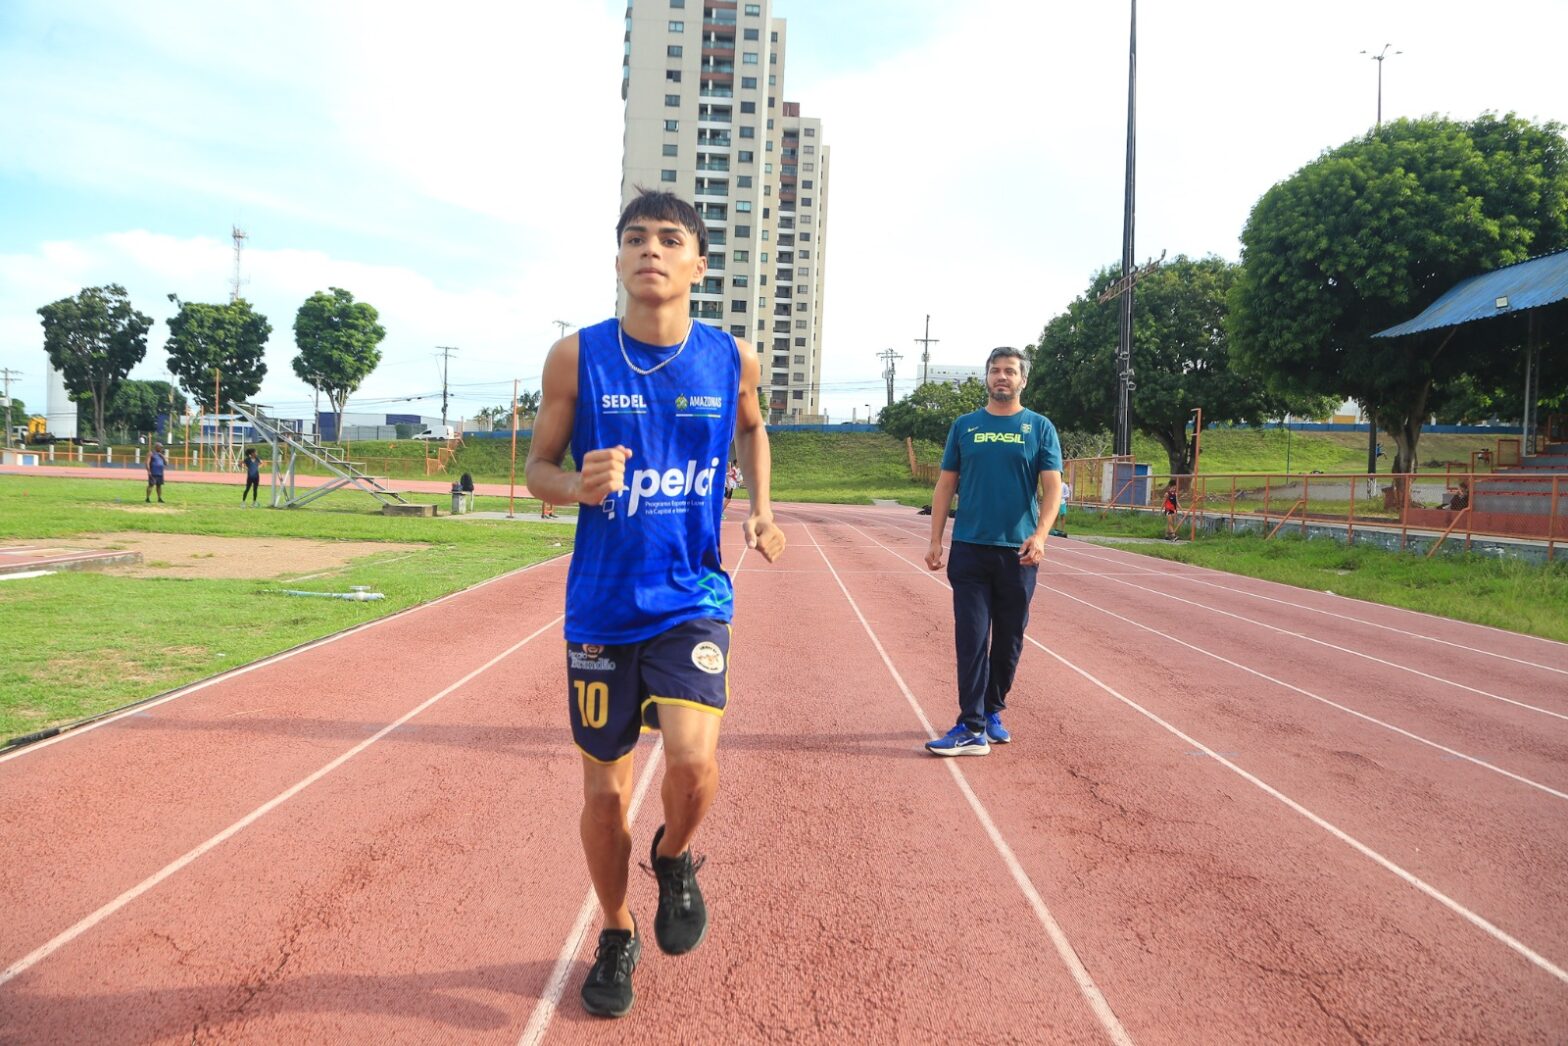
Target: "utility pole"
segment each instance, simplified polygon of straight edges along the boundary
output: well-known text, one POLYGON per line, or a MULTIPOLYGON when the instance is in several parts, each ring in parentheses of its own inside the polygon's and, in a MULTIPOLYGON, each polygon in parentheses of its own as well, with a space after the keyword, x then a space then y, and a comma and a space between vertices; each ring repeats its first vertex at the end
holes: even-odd
POLYGON ((551 322, 559 328, 559 337, 564 338, 568 330, 576 325, 567 321, 555 320, 551 322))
MULTIPOLYGON (((1375 475, 1377 468, 1377 424, 1374 411, 1369 405, 1363 404, 1363 409, 1367 416, 1369 432, 1368 447, 1368 475, 1375 475)), ((1376 129, 1380 130, 1381 124, 1382 76, 1384 60, 1389 56, 1390 43, 1386 43, 1380 52, 1374 55, 1368 49, 1360 52, 1377 62, 1377 92, 1376 129)), ((1375 483, 1369 482, 1369 489, 1375 491, 1375 483)), ((1394 51, 1393 54, 1402 54, 1402 51, 1394 51)))
POLYGON ((442 360, 442 417, 443 433, 448 420, 448 381, 449 361, 451 356, 458 351, 455 347, 443 346, 436 346, 440 351, 440 356, 442 360))
POLYGON ((12 421, 11 414, 12 402, 9 389, 13 376, 19 378, 23 376, 21 372, 6 368, 0 368, 0 377, 3 377, 4 392, 0 399, 0 409, 3 409, 4 437, 4 446, 9 448, 11 444, 12 421))
POLYGON ((891 347, 878 354, 885 364, 883 375, 887 386, 887 406, 892 406, 894 402, 894 388, 896 361, 904 358, 895 352, 891 347))
MULTIPOLYGON (((1376 129, 1380 130, 1381 124, 1381 108, 1383 63, 1388 56, 1391 43, 1386 43, 1378 54, 1373 54, 1368 50, 1361 50, 1361 54, 1367 55, 1378 64, 1377 89, 1376 129)), ((1396 50, 1393 54, 1402 54, 1402 51, 1396 50)))
POLYGON ((925 318, 925 338, 914 339, 915 342, 923 345, 922 363, 921 384, 925 384, 928 380, 930 351, 928 346, 941 340, 929 338, 930 322, 930 317, 928 313, 925 318))
POLYGON ((231 304, 240 298, 242 281, 241 274, 241 260, 244 243, 249 235, 236 224, 230 228, 234 247, 234 270, 232 279, 230 300, 231 304))
POLYGON ((1130 457, 1131 450, 1130 394, 1134 387, 1131 348, 1135 279, 1134 270, 1136 116, 1136 0, 1131 1, 1127 122, 1124 198, 1124 228, 1122 258, 1122 272, 1128 283, 1120 305, 1117 363, 1117 389, 1113 454, 1120 457, 1130 457))

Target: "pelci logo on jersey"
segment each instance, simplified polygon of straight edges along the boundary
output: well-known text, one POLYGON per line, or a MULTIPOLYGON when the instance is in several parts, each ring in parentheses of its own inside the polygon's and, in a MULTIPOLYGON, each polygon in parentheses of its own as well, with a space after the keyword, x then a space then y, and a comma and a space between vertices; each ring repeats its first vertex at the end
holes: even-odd
POLYGON ((641 508, 656 514, 683 512, 687 510, 693 496, 698 499, 707 498, 712 490, 715 476, 720 466, 720 459, 714 457, 707 468, 699 469, 696 460, 688 460, 684 468, 677 467, 664 470, 653 468, 638 469, 632 472, 626 485, 628 495, 627 517, 636 516, 641 508))

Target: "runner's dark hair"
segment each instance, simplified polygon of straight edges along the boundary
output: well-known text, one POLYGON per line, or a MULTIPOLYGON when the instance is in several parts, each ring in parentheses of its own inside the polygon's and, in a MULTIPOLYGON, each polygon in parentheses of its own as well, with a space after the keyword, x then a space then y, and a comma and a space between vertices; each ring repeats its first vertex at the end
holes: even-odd
POLYGON ((709 242, 706 226, 692 204, 669 192, 646 189, 638 186, 638 195, 623 209, 616 228, 617 245, 627 226, 637 219, 670 221, 680 225, 697 237, 699 251, 703 256, 707 255, 709 242))

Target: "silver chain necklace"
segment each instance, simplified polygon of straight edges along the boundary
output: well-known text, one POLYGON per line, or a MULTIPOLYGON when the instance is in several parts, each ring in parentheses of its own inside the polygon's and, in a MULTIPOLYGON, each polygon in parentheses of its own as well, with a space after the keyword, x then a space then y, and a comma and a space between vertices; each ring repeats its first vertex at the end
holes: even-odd
POLYGON ((645 369, 638 366, 631 361, 627 352, 624 340, 623 324, 618 321, 617 330, 618 340, 622 356, 627 366, 637 374, 646 376, 656 372, 674 361, 683 351, 687 344, 695 324, 694 320, 690 322, 685 336, 675 352, 651 368, 645 369))

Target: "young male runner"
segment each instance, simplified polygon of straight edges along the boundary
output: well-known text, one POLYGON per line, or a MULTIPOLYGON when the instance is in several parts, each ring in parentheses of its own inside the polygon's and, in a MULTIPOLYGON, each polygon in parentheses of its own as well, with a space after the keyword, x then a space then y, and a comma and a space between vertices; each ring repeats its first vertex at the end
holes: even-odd
POLYGON ((943 536, 954 491, 960 498, 946 572, 953 591, 959 701, 959 720, 947 734, 926 744, 927 751, 940 756, 985 756, 991 744, 1012 741, 1000 718, 1015 674, 1044 547, 1061 502, 1061 457, 1058 436, 1049 419, 1023 407, 1019 399, 1026 382, 1026 360, 1017 348, 999 346, 988 357, 986 380, 988 400, 984 408, 958 417, 950 430, 933 499, 931 538, 925 562, 933 572, 943 566, 943 536))
POLYGON ((594 1015, 622 1017, 634 1003, 631 976, 641 954, 641 935, 627 902, 633 751, 643 724, 662 731, 665 753, 664 824, 655 834, 650 861, 660 889, 654 932, 661 951, 683 955, 703 941, 708 919, 689 845, 716 792, 719 721, 727 702, 732 585, 719 560, 725 471, 732 438, 749 482, 751 511, 743 526, 746 544, 773 563, 786 544, 771 515, 769 443, 757 398, 761 369, 752 346, 690 317, 690 288, 707 269, 707 231, 693 207, 672 194, 644 191, 626 207, 618 223, 617 274, 627 292, 626 316, 577 330, 552 346, 543 370, 542 399, 525 473, 529 490, 547 502, 579 502, 578 530, 566 592, 568 709, 585 776, 580 836, 604 919, 595 959, 581 991, 585 1008, 594 1015), (568 445, 579 472, 561 468, 568 445))

